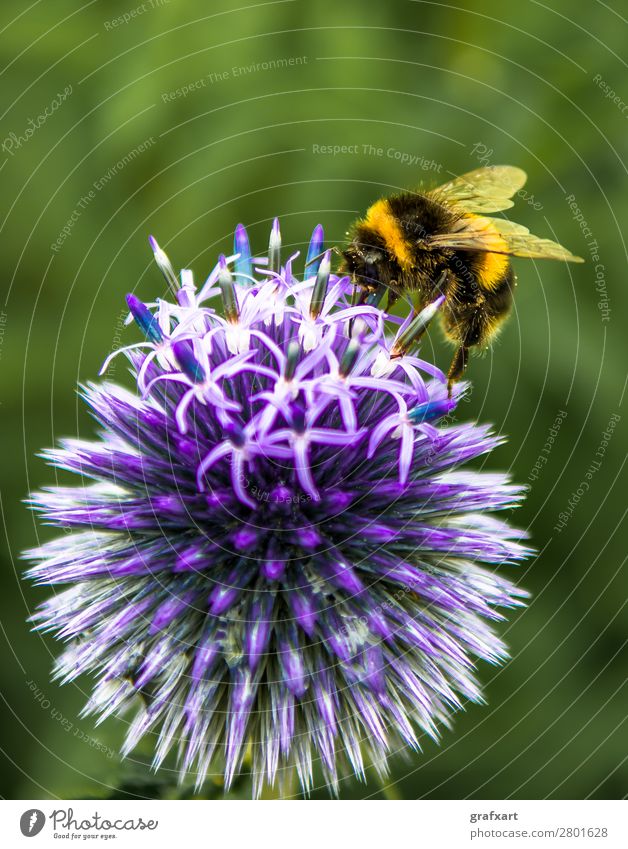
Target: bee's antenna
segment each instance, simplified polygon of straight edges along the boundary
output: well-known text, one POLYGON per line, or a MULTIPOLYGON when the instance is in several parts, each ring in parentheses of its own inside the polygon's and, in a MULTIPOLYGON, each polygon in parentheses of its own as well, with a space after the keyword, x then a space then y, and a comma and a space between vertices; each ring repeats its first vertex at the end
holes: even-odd
MULTIPOLYGON (((305 268, 306 267, 319 260, 323 257, 327 251, 325 250, 315 256, 308 258, 305 264, 305 268)), ((332 246, 329 250, 335 253, 340 256, 342 256, 342 251, 336 246, 332 246)))

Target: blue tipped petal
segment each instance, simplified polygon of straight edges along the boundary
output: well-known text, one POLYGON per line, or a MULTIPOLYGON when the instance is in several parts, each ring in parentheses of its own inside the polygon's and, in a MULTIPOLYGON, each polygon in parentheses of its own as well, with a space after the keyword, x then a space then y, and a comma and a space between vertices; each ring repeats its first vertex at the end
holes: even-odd
POLYGON ((408 413, 408 419, 412 422, 417 424, 435 419, 440 419, 449 414, 456 407, 456 401, 450 398, 446 398, 418 404, 408 413))
POLYGON ((322 225, 318 224, 315 228, 312 234, 307 253, 305 268, 305 277, 316 276, 321 261, 324 241, 324 231, 322 225))
POLYGON ((238 255, 236 259, 234 268, 236 277, 239 283, 249 285, 253 272, 252 258, 249 239, 247 232, 243 224, 238 224, 234 234, 234 254, 238 255))
POLYGON ((310 302, 310 317, 316 319, 320 315, 326 298, 329 281, 331 266, 331 252, 327 251, 318 267, 315 284, 312 290, 312 294, 310 302))
POLYGON ((157 320, 143 302, 130 292, 126 297, 127 304, 136 323, 149 341, 155 344, 159 344, 163 339, 163 334, 157 320))
POLYGON ((199 384, 203 383, 206 377, 205 373, 201 365, 194 355, 192 345, 188 340, 173 343, 173 352, 179 365, 188 378, 195 383, 199 384))

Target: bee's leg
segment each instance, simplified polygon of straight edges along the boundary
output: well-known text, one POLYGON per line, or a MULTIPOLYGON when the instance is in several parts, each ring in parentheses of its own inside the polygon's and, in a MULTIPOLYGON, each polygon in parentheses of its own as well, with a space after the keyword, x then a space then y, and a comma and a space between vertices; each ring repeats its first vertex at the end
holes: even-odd
MULTIPOLYGON (((353 289, 351 296, 351 307, 355 307, 363 305, 368 294, 368 290, 361 286, 357 285, 354 278, 352 278, 353 289)), ((348 330, 350 338, 353 334, 353 330, 355 318, 351 318, 349 321, 348 330)))
POLYGON ((467 366, 469 357, 469 348, 463 345, 461 345, 456 352, 451 363, 448 373, 448 396, 451 397, 453 386, 453 384, 461 378, 467 366))
MULTIPOLYGON (((373 306, 377 306, 386 292, 386 285, 379 283, 375 288, 363 286, 359 287, 354 284, 354 288, 352 294, 351 307, 364 305, 373 306)), ((355 318, 351 318, 349 322, 349 336, 353 335, 353 329, 355 318)))
MULTIPOLYGON (((374 290, 367 292, 367 296, 363 302, 370 306, 377 306, 386 292, 388 288, 385 284, 379 283, 374 290)), ((392 290, 389 290, 389 301, 392 294, 392 290)))
MULTIPOLYGON (((395 305, 400 299, 399 294, 391 289, 389 288, 388 299, 386 306, 386 311, 389 313, 395 305)), ((416 311, 413 307, 412 312, 413 317, 416 311)))
POLYGON ((357 285, 354 279, 352 279, 352 283, 353 287, 351 295, 351 307, 359 306, 363 303, 366 295, 367 294, 363 287, 357 285))

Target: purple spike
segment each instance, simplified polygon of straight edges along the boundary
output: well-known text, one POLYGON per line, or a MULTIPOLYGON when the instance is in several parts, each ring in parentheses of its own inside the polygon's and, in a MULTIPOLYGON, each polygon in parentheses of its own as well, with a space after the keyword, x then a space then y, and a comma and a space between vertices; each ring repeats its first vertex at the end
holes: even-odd
POLYGON ((355 495, 349 492, 341 490, 333 490, 325 493, 325 500, 329 506, 332 517, 337 513, 341 513, 355 500, 355 495))
POLYGON ((267 579, 273 581, 280 580, 284 573, 287 565, 285 561, 274 559, 265 559, 261 565, 261 572, 267 579))
POLYGON ((380 522, 369 522, 363 526, 360 532, 365 538, 378 544, 384 544, 393 541, 399 532, 394 528, 386 525, 380 522))
POLYGON ((376 707, 371 698, 366 696, 358 689, 354 687, 352 694, 358 708, 357 716, 374 740, 378 741, 383 748, 388 748, 385 727, 384 729, 379 712, 376 707))
POLYGON ((206 546, 202 545, 192 545, 178 553, 173 568, 174 572, 194 572, 204 568, 208 568, 211 564, 211 560, 208 556, 208 550, 206 546))
POLYGON ((118 639, 126 630, 129 625, 142 617, 147 608, 152 605, 154 599, 146 598, 140 601, 133 602, 124 608, 114 618, 109 620, 102 635, 103 638, 118 639))
POLYGON ((284 485, 279 485, 271 491, 269 499, 272 504, 281 505, 289 504, 292 503, 293 493, 291 489, 284 485))
POLYGON ((368 686, 376 692, 380 694, 384 692, 386 688, 385 669, 382 651, 380 647, 376 645, 366 646, 363 652, 364 675, 364 679, 368 686))
POLYGON ((195 594, 194 592, 188 592, 181 596, 175 596, 162 603, 157 609, 152 619, 149 630, 149 635, 153 635, 163 630, 189 606, 195 594))
POLYGON ((259 598, 254 601, 250 608, 244 640, 244 646, 251 671, 254 672, 260 660, 266 651, 270 640, 272 621, 272 613, 274 605, 274 595, 266 591, 259 598))
POLYGON ((152 647, 150 652, 145 659, 134 682, 134 686, 138 690, 146 686, 149 682, 163 671, 164 665, 175 653, 176 648, 168 637, 165 637, 152 647))
POLYGON ((212 670, 221 653, 221 645, 217 640, 215 634, 212 633, 201 642, 197 648, 194 656, 194 660, 191 673, 192 678, 195 682, 199 682, 212 670))
POLYGON ((344 662, 349 662, 352 658, 352 653, 348 643, 338 624, 331 628, 326 624, 321 628, 323 638, 326 644, 339 659, 344 662))
POLYGON ((231 536, 231 540, 234 546, 237 551, 246 552, 252 548, 259 538, 259 534, 257 530, 251 527, 242 527, 235 531, 231 536))
POLYGON ((297 623, 308 636, 312 637, 314 633, 318 614, 318 607, 315 596, 308 586, 297 587, 293 584, 284 595, 284 596, 297 623))
POLYGON ((238 600, 241 594, 241 588, 234 586, 227 586, 223 587, 216 587, 210 595, 209 600, 210 605, 209 609, 212 614, 216 616, 221 615, 231 608, 238 600))
POLYGON ((297 630, 293 627, 287 626, 285 630, 287 635, 278 641, 279 648, 278 657, 282 672, 284 683, 293 695, 300 699, 306 691, 306 675, 299 643, 297 630))
POLYGON ((337 720, 336 716, 337 708, 337 693, 330 674, 327 669, 320 669, 318 673, 313 678, 313 682, 315 697, 315 702, 320 715, 330 733, 335 736, 337 732, 337 720))
POLYGON ((312 527, 295 528, 294 535, 294 539, 296 544, 307 550, 312 550, 317 548, 321 543, 322 539, 318 531, 312 527))
POLYGON ((280 580, 285 572, 287 564, 285 557, 281 555, 280 548, 274 540, 271 540, 267 550, 265 558, 261 561, 261 572, 264 577, 271 581, 280 580))
POLYGON ((231 685, 230 706, 228 718, 227 743, 225 757, 225 784, 228 789, 240 762, 242 754, 242 746, 249 718, 257 687, 249 670, 241 669, 236 672, 235 677, 231 685))
POLYGON ((222 615, 233 606, 240 597, 242 593, 255 574, 255 568, 250 566, 246 567, 240 562, 237 567, 230 571, 226 576, 223 582, 217 583, 209 596, 209 609, 212 614, 216 616, 222 615))
POLYGON ((369 607, 369 611, 366 618, 370 632, 376 637, 388 642, 392 641, 396 635, 396 629, 395 625, 379 606, 374 604, 369 607))
POLYGON ((323 764, 327 771, 333 774, 335 773, 335 751, 334 742, 326 727, 318 728, 317 739, 317 743, 323 764))
POLYGON ((278 699, 278 705, 276 711, 277 718, 276 722, 279 728, 280 745, 281 751, 285 758, 290 752, 294 734, 295 716, 295 696, 288 690, 281 690, 278 699))
POLYGON ((333 585, 352 595, 359 595, 364 589, 364 585, 358 576, 355 570, 338 551, 331 551, 331 559, 321 562, 321 570, 326 579, 330 581, 333 585))

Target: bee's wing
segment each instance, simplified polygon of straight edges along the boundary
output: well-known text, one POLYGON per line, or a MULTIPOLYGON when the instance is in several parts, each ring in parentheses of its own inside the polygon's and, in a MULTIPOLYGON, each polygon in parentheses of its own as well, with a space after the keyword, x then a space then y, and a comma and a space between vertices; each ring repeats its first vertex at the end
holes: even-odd
POLYGON ((512 166, 491 166, 477 169, 454 179, 431 191, 428 196, 439 202, 452 204, 462 212, 494 212, 507 209, 515 205, 510 198, 526 183, 527 175, 522 169, 512 166))
POLYGON ((427 248, 432 249, 449 248, 457 250, 484 251, 531 258, 546 258, 580 263, 584 261, 556 242, 531 234, 526 227, 503 219, 495 219, 475 216, 461 219, 454 225, 455 232, 435 235, 429 238, 427 248))

